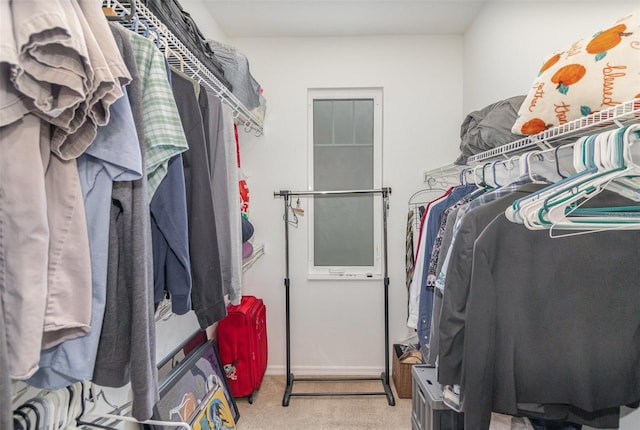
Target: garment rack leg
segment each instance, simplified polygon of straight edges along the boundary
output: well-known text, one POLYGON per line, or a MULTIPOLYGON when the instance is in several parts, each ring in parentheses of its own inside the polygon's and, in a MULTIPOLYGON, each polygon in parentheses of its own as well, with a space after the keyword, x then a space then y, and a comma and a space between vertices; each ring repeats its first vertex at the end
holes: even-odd
POLYGON ((288 209, 291 193, 282 190, 277 194, 284 198, 285 250, 285 276, 284 280, 285 292, 285 324, 286 360, 286 385, 282 403, 282 407, 287 407, 292 396, 308 397, 313 396, 366 396, 381 395, 386 396, 389 406, 395 406, 395 399, 390 385, 389 374, 390 361, 389 356, 389 282, 387 263, 387 223, 388 195, 391 190, 386 188, 382 190, 383 202, 383 232, 384 254, 384 350, 385 363, 384 372, 377 378, 368 377, 334 378, 330 377, 322 378, 296 378, 291 371, 291 346, 290 323, 290 289, 289 266, 289 218, 288 209), (315 392, 309 393, 293 392, 293 385, 296 380, 308 382, 343 381, 361 381, 380 380, 384 391, 380 392, 315 392))

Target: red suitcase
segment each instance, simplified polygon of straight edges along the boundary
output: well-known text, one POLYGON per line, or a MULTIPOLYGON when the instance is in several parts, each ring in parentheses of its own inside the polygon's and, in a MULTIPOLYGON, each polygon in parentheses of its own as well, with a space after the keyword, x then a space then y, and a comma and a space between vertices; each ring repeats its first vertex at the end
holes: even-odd
POLYGON ((266 316, 266 308, 262 300, 253 296, 243 296, 240 304, 236 306, 230 305, 227 310, 228 315, 219 322, 217 335, 218 339, 219 355, 225 370, 229 385, 234 397, 248 397, 249 403, 253 403, 253 393, 259 389, 266 369, 268 352, 267 343, 266 316))

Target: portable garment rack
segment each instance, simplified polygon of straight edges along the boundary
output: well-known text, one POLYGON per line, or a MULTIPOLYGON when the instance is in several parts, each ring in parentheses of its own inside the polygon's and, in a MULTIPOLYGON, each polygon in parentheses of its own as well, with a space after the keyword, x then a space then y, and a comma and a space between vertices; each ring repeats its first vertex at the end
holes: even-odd
POLYGON ((385 395, 390 406, 395 406, 395 400, 389 382, 389 308, 388 304, 389 294, 389 281, 387 265, 387 228, 388 198, 392 188, 380 188, 382 189, 362 190, 327 191, 294 191, 282 190, 274 193, 274 197, 283 197, 284 203, 285 251, 285 276, 284 280, 285 294, 286 340, 286 366, 287 382, 282 403, 284 407, 288 406, 291 396, 309 397, 314 396, 364 396, 385 395), (291 371, 290 305, 289 251, 289 215, 290 197, 309 196, 354 195, 356 194, 381 194, 383 199, 382 209, 383 215, 383 236, 384 294, 384 347, 385 365, 384 372, 378 377, 330 377, 296 378, 291 371), (343 381, 373 381, 381 380, 384 391, 376 392, 293 392, 293 385, 295 381, 312 382, 343 381))

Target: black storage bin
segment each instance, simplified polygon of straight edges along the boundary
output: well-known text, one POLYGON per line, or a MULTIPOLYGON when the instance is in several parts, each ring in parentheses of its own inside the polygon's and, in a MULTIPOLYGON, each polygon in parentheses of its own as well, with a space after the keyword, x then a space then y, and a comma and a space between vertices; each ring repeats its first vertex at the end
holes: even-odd
POLYGON ((427 365, 414 365, 412 368, 412 388, 413 392, 412 399, 412 430, 464 430, 464 415, 449 408, 444 404, 441 386, 437 381, 435 368, 427 365))
POLYGON ((224 71, 221 63, 214 53, 189 13, 185 11, 177 0, 142 0, 148 8, 186 47, 221 83, 231 91, 232 87, 228 80, 224 77, 224 71))

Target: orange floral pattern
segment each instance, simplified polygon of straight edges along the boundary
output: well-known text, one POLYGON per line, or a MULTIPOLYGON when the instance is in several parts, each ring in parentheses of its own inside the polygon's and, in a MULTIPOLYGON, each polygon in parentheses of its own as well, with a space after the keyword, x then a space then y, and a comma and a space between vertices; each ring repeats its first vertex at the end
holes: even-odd
POLYGON ((520 109, 512 130, 515 134, 536 134, 548 128, 568 122, 636 98, 640 92, 640 56, 637 51, 640 46, 640 10, 636 10, 610 25, 601 26, 602 30, 582 38, 546 57, 531 88, 520 109))

